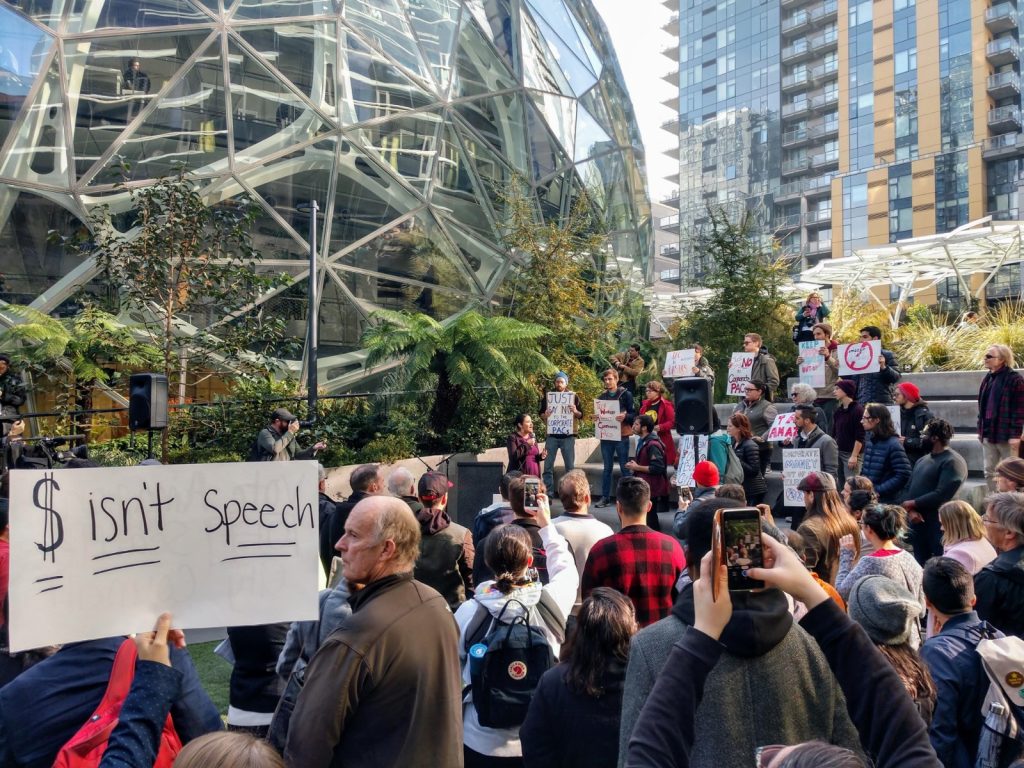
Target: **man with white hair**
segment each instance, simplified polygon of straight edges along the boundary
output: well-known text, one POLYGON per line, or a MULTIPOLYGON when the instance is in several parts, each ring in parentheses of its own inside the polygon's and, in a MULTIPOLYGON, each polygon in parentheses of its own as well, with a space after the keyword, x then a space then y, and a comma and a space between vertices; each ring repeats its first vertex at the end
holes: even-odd
POLYGON ((975 607, 979 617, 987 621, 1006 634, 1024 638, 1024 493, 1018 492, 995 493, 988 497, 986 509, 982 518, 986 537, 998 553, 996 558, 975 575, 974 582, 977 601, 975 607))
POLYGON ((416 494, 416 482, 411 471, 400 466, 392 470, 387 479, 387 490, 391 495, 401 499, 407 503, 414 514, 418 513, 423 507, 416 494))
POLYGON ((352 768, 427 768, 462 765, 462 691, 457 628, 446 602, 437 591, 413 579, 412 572, 420 547, 420 525, 403 501, 388 496, 373 496, 360 501, 349 515, 337 547, 342 556, 344 577, 352 589, 352 614, 324 642, 306 669, 305 682, 292 716, 284 757, 290 768, 327 768, 336 764, 352 768))

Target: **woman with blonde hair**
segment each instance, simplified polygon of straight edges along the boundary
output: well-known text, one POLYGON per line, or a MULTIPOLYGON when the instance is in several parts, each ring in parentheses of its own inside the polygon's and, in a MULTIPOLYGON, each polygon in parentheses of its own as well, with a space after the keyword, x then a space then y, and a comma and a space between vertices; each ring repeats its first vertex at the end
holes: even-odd
POLYGON ((831 476, 821 472, 811 472, 799 484, 797 489, 803 492, 806 514, 796 531, 801 535, 809 548, 815 550, 817 557, 813 570, 822 580, 835 585, 839 568, 840 540, 847 534, 854 535, 857 543, 856 554, 859 558, 859 537, 857 523, 847 510, 831 476))
POLYGON ((938 511, 942 532, 943 556, 951 558, 961 563, 972 575, 976 574, 986 565, 996 558, 997 553, 984 534, 984 527, 981 518, 970 504, 961 500, 952 500, 940 506, 938 511))
POLYGON ((265 741, 243 732, 224 731, 209 734, 189 742, 181 751, 173 764, 173 768, 285 768, 285 764, 281 756, 265 741))

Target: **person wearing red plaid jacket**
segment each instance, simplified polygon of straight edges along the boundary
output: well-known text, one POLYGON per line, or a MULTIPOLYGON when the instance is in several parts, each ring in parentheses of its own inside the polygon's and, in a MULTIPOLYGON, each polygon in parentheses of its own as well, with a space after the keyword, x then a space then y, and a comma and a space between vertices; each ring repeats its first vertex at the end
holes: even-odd
POLYGON ((619 532, 596 543, 588 556, 582 579, 582 593, 584 600, 594 588, 602 586, 615 589, 628 596, 634 605, 638 625, 643 627, 658 621, 669 614, 676 596, 676 582, 686 566, 682 548, 674 538, 654 531, 644 524, 651 505, 650 487, 645 480, 637 477, 626 477, 619 480, 616 493, 616 507, 622 527, 619 532))

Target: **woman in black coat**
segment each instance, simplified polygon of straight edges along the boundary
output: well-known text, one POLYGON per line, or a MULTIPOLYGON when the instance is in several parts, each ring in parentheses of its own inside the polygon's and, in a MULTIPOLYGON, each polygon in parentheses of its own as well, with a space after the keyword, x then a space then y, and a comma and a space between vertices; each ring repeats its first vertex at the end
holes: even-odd
POLYGON ((547 671, 540 680, 520 733, 525 768, 613 768, 617 765, 622 697, 630 640, 637 630, 634 607, 628 598, 612 588, 598 587, 584 600, 569 642, 568 654, 563 650, 564 662, 547 671))
POLYGON ((744 471, 743 487, 746 494, 746 500, 749 505, 756 505, 763 501, 767 492, 767 485, 761 467, 760 454, 758 445, 754 442, 749 420, 743 413, 735 413, 729 419, 727 430, 744 471))

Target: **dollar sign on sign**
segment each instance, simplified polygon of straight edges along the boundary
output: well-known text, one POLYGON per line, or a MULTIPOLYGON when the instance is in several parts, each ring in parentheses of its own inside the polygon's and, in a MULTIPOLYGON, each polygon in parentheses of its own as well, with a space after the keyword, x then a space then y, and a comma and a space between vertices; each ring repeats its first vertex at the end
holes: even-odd
POLYGON ((53 477, 53 473, 48 473, 35 484, 33 491, 33 501, 35 506, 43 512, 43 543, 35 543, 43 554, 44 563, 48 555, 51 562, 55 562, 55 550, 62 544, 64 536, 61 516, 53 507, 54 490, 60 490, 60 486, 53 477))

